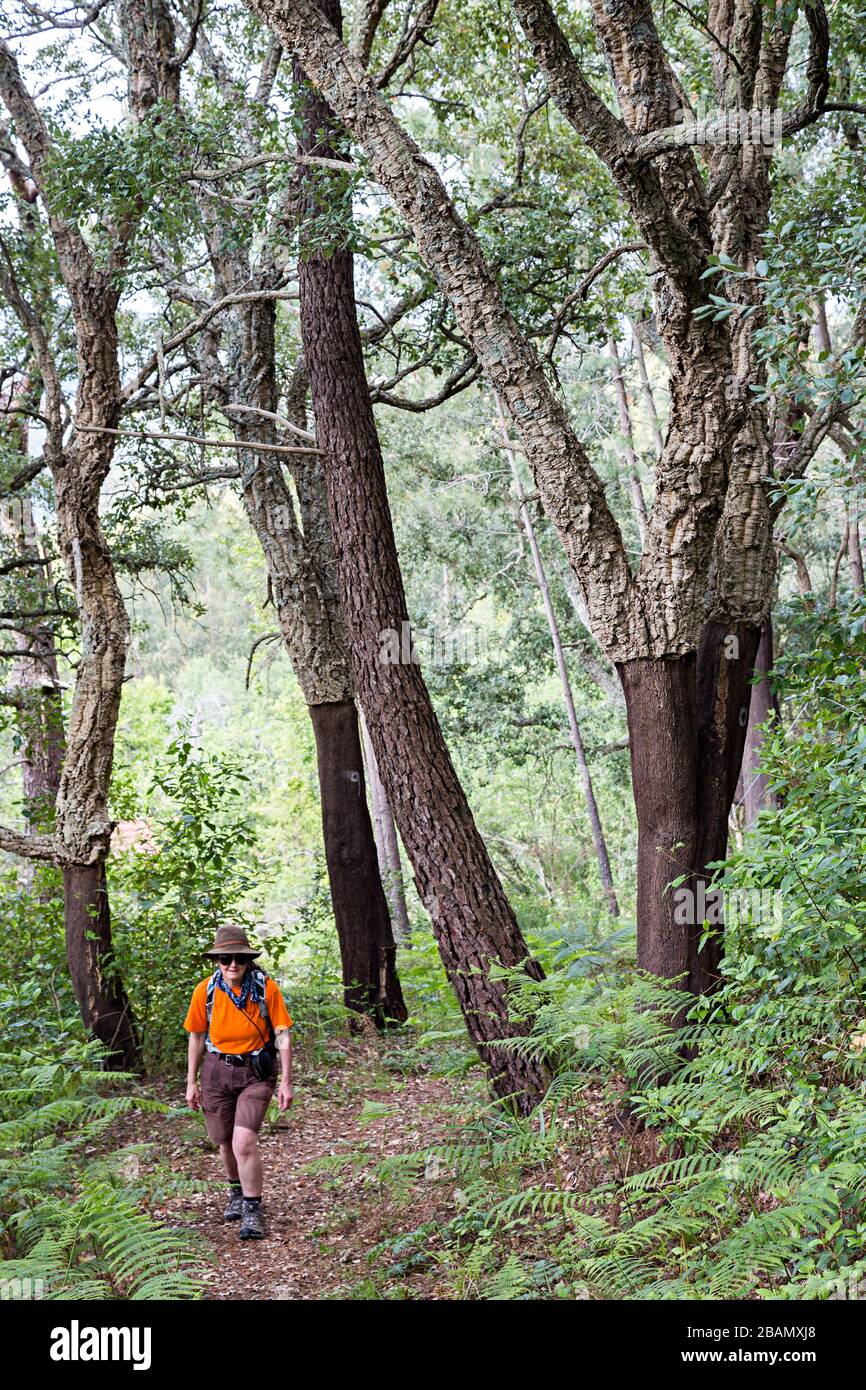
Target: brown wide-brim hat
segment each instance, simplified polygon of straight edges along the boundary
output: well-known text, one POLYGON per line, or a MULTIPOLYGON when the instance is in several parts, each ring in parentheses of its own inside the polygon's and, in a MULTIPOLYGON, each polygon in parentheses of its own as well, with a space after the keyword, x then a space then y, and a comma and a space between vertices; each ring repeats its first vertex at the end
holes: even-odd
POLYGON ((245 932, 237 926, 227 925, 217 929, 213 946, 202 953, 211 957, 232 953, 249 955, 252 960, 262 953, 251 945, 245 932))

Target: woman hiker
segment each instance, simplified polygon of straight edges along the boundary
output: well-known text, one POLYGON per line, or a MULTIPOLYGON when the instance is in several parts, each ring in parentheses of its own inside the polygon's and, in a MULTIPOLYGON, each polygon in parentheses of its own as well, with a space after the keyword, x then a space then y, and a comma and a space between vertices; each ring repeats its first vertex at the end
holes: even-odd
POLYGON ((184 1024, 189 1034, 186 1102, 194 1109, 203 1108, 208 1135, 218 1146, 231 1191, 223 1218, 241 1221, 239 1232, 241 1239, 264 1238, 265 1232, 261 1211, 262 1169, 257 1136, 275 1088, 274 1038, 279 1059, 280 1075, 277 1094, 280 1112, 292 1105, 290 1018, 278 986, 253 962, 261 952, 253 949, 245 933, 239 927, 228 925, 218 928, 213 946, 205 954, 216 961, 217 969, 196 986, 184 1024), (206 1049, 200 1088, 197 1079, 198 1066, 206 1049))

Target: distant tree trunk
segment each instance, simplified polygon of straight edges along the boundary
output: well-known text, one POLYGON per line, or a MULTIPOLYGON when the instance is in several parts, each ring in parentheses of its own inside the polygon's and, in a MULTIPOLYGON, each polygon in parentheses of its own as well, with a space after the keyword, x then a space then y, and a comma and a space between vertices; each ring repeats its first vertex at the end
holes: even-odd
POLYGON ((609 354, 611 361, 611 374, 617 401, 621 433, 624 440, 624 454, 632 503, 632 507, 642 547, 646 542, 647 512, 639 475, 639 466, 634 444, 630 410, 615 337, 609 332, 607 341, 609 354))
POLYGON ((29 641, 24 634, 17 634, 18 639, 27 641, 31 656, 17 660, 9 679, 25 704, 18 721, 23 750, 22 765, 25 819, 29 830, 35 834, 45 830, 51 825, 59 786, 65 747, 60 689, 53 635, 48 628, 40 627, 29 641))
POLYGON ((519 501, 520 515, 531 553, 537 581, 545 610, 569 724, 570 735, 577 762, 595 846, 600 876, 611 916, 619 916, 619 908, 612 877, 607 847, 581 733, 577 719, 571 684, 561 639, 559 627, 534 527, 524 495, 512 445, 509 440, 507 423, 501 400, 496 396, 497 411, 504 445, 509 458, 513 481, 519 501))
MULTIPOLYGON (((866 590, 859 523, 856 500, 853 509, 848 510, 846 533, 848 559, 852 591, 856 598, 863 597, 866 590)), ((816 320, 814 326, 815 341, 819 351, 832 352, 832 342, 826 312, 826 305, 823 297, 819 297, 816 306, 816 320)), ((835 605, 835 591, 830 606, 835 605)), ((850 457, 847 449, 843 449, 844 454, 850 457)))
MULTIPOLYGON (((299 266, 301 324, 319 444, 323 450, 328 502, 356 683, 383 781, 413 867, 420 896, 431 916, 445 967, 496 1093, 527 1112, 541 1097, 549 1080, 545 1068, 530 1054, 490 1045, 529 1030, 509 1019, 505 986, 491 975, 491 965, 519 967, 536 980, 542 970, 530 956, 460 785, 417 662, 388 647, 389 633, 399 642, 410 628, 389 508, 382 456, 367 386, 355 302, 352 252, 340 244, 327 253, 307 235, 299 266)), ((304 96, 299 150, 321 156, 340 157, 331 144, 338 132, 331 111, 317 94, 304 96)), ((327 195, 337 174, 301 164, 302 232, 332 204, 327 195)), ((324 0, 322 14, 340 31, 341 15, 338 0, 324 0)), ((305 83, 303 71, 296 65, 296 82, 305 83)))
MULTIPOLYGON (((16 724, 22 748, 23 813, 28 834, 42 834, 52 830, 65 750, 62 696, 59 682, 54 635, 49 627, 41 624, 33 634, 17 633, 12 638, 20 650, 28 650, 32 655, 17 658, 10 673, 10 687, 19 703, 16 724)), ((19 880, 23 888, 43 902, 51 901, 60 890, 56 880, 47 881, 35 873, 35 860, 22 859, 19 869, 19 880)))
MULTIPOLYGON (((11 645, 22 654, 15 658, 10 671, 8 689, 17 709, 16 725, 21 744, 24 817, 29 834, 40 833, 51 829, 65 750, 61 694, 53 632, 47 622, 38 620, 32 629, 11 632, 11 645)), ((9 517, 0 518, 0 523, 19 560, 30 562, 19 571, 18 587, 22 596, 22 608, 34 611, 52 604, 29 499, 25 497, 18 504, 18 516, 11 508, 9 517)), ((33 384, 25 377, 11 393, 9 416, 2 435, 25 464, 28 454, 27 403, 33 384)), ((33 861, 25 860, 22 867, 31 882, 33 861)))
POLYGON ((369 1014, 380 1027, 390 1022, 404 1022, 408 1015, 395 967, 395 948, 387 902, 383 890, 367 804, 357 710, 353 700, 308 706, 316 740, 324 840, 332 900, 340 946, 345 1002, 350 1011, 369 1014))
POLYGON ((866 589, 864 585, 864 569, 860 538, 859 520, 856 513, 852 513, 848 525, 848 553, 852 591, 857 598, 862 598, 866 589))
POLYGON ((654 397, 647 370, 642 341, 634 323, 630 321, 633 346, 641 384, 641 388, 648 410, 656 451, 657 458, 661 458, 664 448, 664 443, 654 397))
POLYGON ((109 1049, 108 1069, 134 1071, 139 1068, 139 1049, 129 1004, 113 960, 109 903, 104 860, 88 866, 76 865, 63 870, 67 958, 73 987, 85 1027, 109 1049))
POLYGON ((761 729, 770 717, 779 715, 778 702, 771 689, 767 674, 773 667, 773 619, 769 616, 761 633, 753 671, 762 678, 752 687, 745 747, 742 766, 743 801, 745 825, 749 830, 753 827, 762 807, 778 807, 778 798, 771 789, 766 775, 758 770, 762 752, 763 736, 761 729))
POLYGON ((398 940, 404 945, 411 945, 411 929, 408 912, 400 851, 395 823, 379 773, 371 740, 362 714, 359 710, 359 721, 373 813, 373 822, 382 879, 389 902, 392 920, 396 924, 398 940))

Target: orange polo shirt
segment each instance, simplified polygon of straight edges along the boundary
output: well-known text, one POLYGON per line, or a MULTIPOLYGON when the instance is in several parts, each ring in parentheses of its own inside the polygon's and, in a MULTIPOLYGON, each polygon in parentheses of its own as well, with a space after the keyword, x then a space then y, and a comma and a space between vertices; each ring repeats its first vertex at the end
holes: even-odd
MULTIPOLYGON (((211 1043, 220 1052, 238 1054, 255 1051, 263 1046, 269 1036, 258 1006, 252 999, 248 999, 243 1012, 234 1005, 223 990, 217 987, 214 992, 210 1034, 211 1043)), ((183 1027, 189 1032, 205 1033, 207 1029, 207 987, 212 976, 208 975, 195 988, 183 1027)), ((265 986, 266 1000, 272 1028, 291 1027, 292 1023, 278 986, 267 976, 265 986)), ((239 996, 241 992, 239 988, 232 992, 239 996)))

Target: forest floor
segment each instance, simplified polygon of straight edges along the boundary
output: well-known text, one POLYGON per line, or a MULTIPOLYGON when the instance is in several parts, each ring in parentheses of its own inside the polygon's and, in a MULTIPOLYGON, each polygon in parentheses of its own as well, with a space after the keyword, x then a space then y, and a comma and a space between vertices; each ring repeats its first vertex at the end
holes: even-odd
MULTIPOLYGON (((204 1295, 210 1300, 443 1299, 474 1297, 471 1286, 455 1276, 447 1229, 460 1208, 461 1193, 452 1168, 423 1151, 459 1142, 486 1103, 477 1071, 460 1080, 435 1074, 424 1066, 399 1071, 400 1045, 366 1037, 343 1037, 315 1058, 296 1053, 294 1105, 282 1115, 273 1103, 259 1138, 265 1173, 264 1200, 268 1237, 261 1241, 240 1241, 237 1224, 222 1220, 227 1191, 216 1151, 206 1138, 202 1117, 182 1108, 167 1113, 133 1112, 117 1123, 106 1138, 108 1148, 142 1144, 151 1146, 130 1162, 169 1170, 174 1178, 195 1180, 200 1190, 173 1193, 169 1181, 150 1207, 151 1214, 170 1226, 202 1235, 204 1295)), ((583 1190, 625 1165, 633 1171, 642 1139, 624 1139, 613 1110, 600 1094, 590 1097, 585 1121, 597 1131, 588 1151, 575 1131, 547 1185, 583 1190)), ((169 1105, 183 1107, 183 1079, 162 1079, 143 1086, 142 1092, 169 1105)), ((640 1153, 640 1167, 653 1156, 640 1153)))

